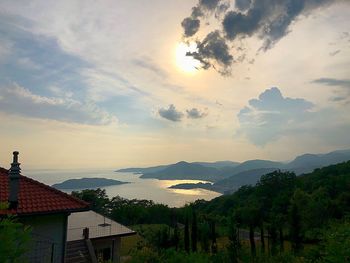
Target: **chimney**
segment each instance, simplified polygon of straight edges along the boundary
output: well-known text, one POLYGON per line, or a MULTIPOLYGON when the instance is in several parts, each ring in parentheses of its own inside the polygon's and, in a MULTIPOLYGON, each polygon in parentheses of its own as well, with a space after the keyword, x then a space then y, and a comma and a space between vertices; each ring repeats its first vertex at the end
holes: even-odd
POLYGON ((18 158, 19 152, 14 150, 13 155, 13 161, 11 165, 11 167, 9 171, 9 205, 10 209, 13 208, 17 208, 18 202, 18 197, 20 185, 20 163, 18 163, 18 158))

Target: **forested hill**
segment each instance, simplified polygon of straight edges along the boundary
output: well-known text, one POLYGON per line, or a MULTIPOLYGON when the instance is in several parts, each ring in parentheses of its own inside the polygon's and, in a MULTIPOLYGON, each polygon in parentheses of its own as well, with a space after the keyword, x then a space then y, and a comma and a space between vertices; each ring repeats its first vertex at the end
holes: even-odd
MULTIPOLYGON (((318 197, 328 205, 323 208, 332 210, 328 211, 318 209, 320 213, 327 213, 322 217, 331 216, 336 216, 345 214, 350 212, 350 161, 317 169, 316 168, 313 172, 296 177, 294 173, 288 172, 281 172, 277 171, 263 175, 255 186, 244 186, 239 189, 235 193, 218 197, 210 201, 197 201, 196 206, 199 210, 203 210, 207 213, 213 213, 223 215, 228 215, 234 210, 239 207, 247 207, 249 204, 255 206, 256 208, 262 205, 264 209, 272 209, 276 210, 280 206, 288 207, 293 198, 299 198, 301 194, 308 200, 318 197)), ((299 204, 307 206, 307 202, 299 204)))
POLYGON ((156 178, 162 180, 184 180, 182 179, 200 180, 215 181, 225 178, 220 175, 218 169, 211 167, 206 167, 202 165, 193 163, 188 163, 183 161, 169 166, 163 170, 151 173, 146 173, 141 176, 141 178, 156 178))

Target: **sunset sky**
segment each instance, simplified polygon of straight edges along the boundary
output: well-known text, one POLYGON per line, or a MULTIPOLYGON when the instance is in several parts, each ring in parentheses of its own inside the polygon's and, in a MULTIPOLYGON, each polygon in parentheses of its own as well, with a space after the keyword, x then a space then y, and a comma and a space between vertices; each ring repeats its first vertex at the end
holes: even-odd
POLYGON ((188 0, 34 1, 1 0, 0 8, 0 166, 8 168, 13 150, 20 150, 20 160, 26 168, 112 168, 155 165, 180 161, 202 161, 264 159, 287 161, 302 153, 321 153, 350 147, 350 2, 339 0, 238 0, 234 1, 216 0, 192 1, 188 0))

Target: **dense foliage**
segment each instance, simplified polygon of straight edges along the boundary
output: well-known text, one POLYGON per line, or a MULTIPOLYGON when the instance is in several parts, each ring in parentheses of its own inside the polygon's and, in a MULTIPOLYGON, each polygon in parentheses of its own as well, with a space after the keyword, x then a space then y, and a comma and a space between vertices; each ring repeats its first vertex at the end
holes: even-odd
POLYGON ((0 262, 6 263, 25 262, 25 258, 24 254, 28 251, 30 243, 30 232, 31 232, 30 228, 23 226, 21 223, 17 222, 15 218, 10 217, 0 218, 0 262))
POLYGON ((144 200, 129 200, 118 197, 109 199, 103 190, 87 190, 72 193, 76 196, 92 203, 95 210, 99 211, 124 224, 130 225, 151 224, 164 224, 156 231, 138 231, 144 238, 145 242, 134 251, 132 262, 291 262, 349 262, 350 258, 350 227, 349 223, 350 211, 350 161, 316 170, 314 172, 297 177, 293 172, 276 171, 262 176, 256 186, 244 186, 231 195, 225 195, 208 202, 201 200, 181 208, 172 208, 144 200))

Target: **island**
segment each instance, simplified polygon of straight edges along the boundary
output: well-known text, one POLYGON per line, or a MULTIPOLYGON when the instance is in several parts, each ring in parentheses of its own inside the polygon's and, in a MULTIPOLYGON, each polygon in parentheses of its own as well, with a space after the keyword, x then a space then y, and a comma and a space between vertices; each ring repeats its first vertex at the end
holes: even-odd
POLYGON ((203 183, 199 182, 201 183, 195 183, 197 184, 191 183, 186 183, 173 185, 167 188, 172 189, 187 189, 185 190, 194 189, 204 189, 211 190, 212 184, 210 183, 203 183))
POLYGON ((52 187, 56 188, 57 189, 80 189, 93 188, 109 186, 115 185, 119 185, 128 183, 130 182, 122 182, 117 180, 104 178, 81 178, 79 179, 70 179, 63 182, 52 185, 52 187))

